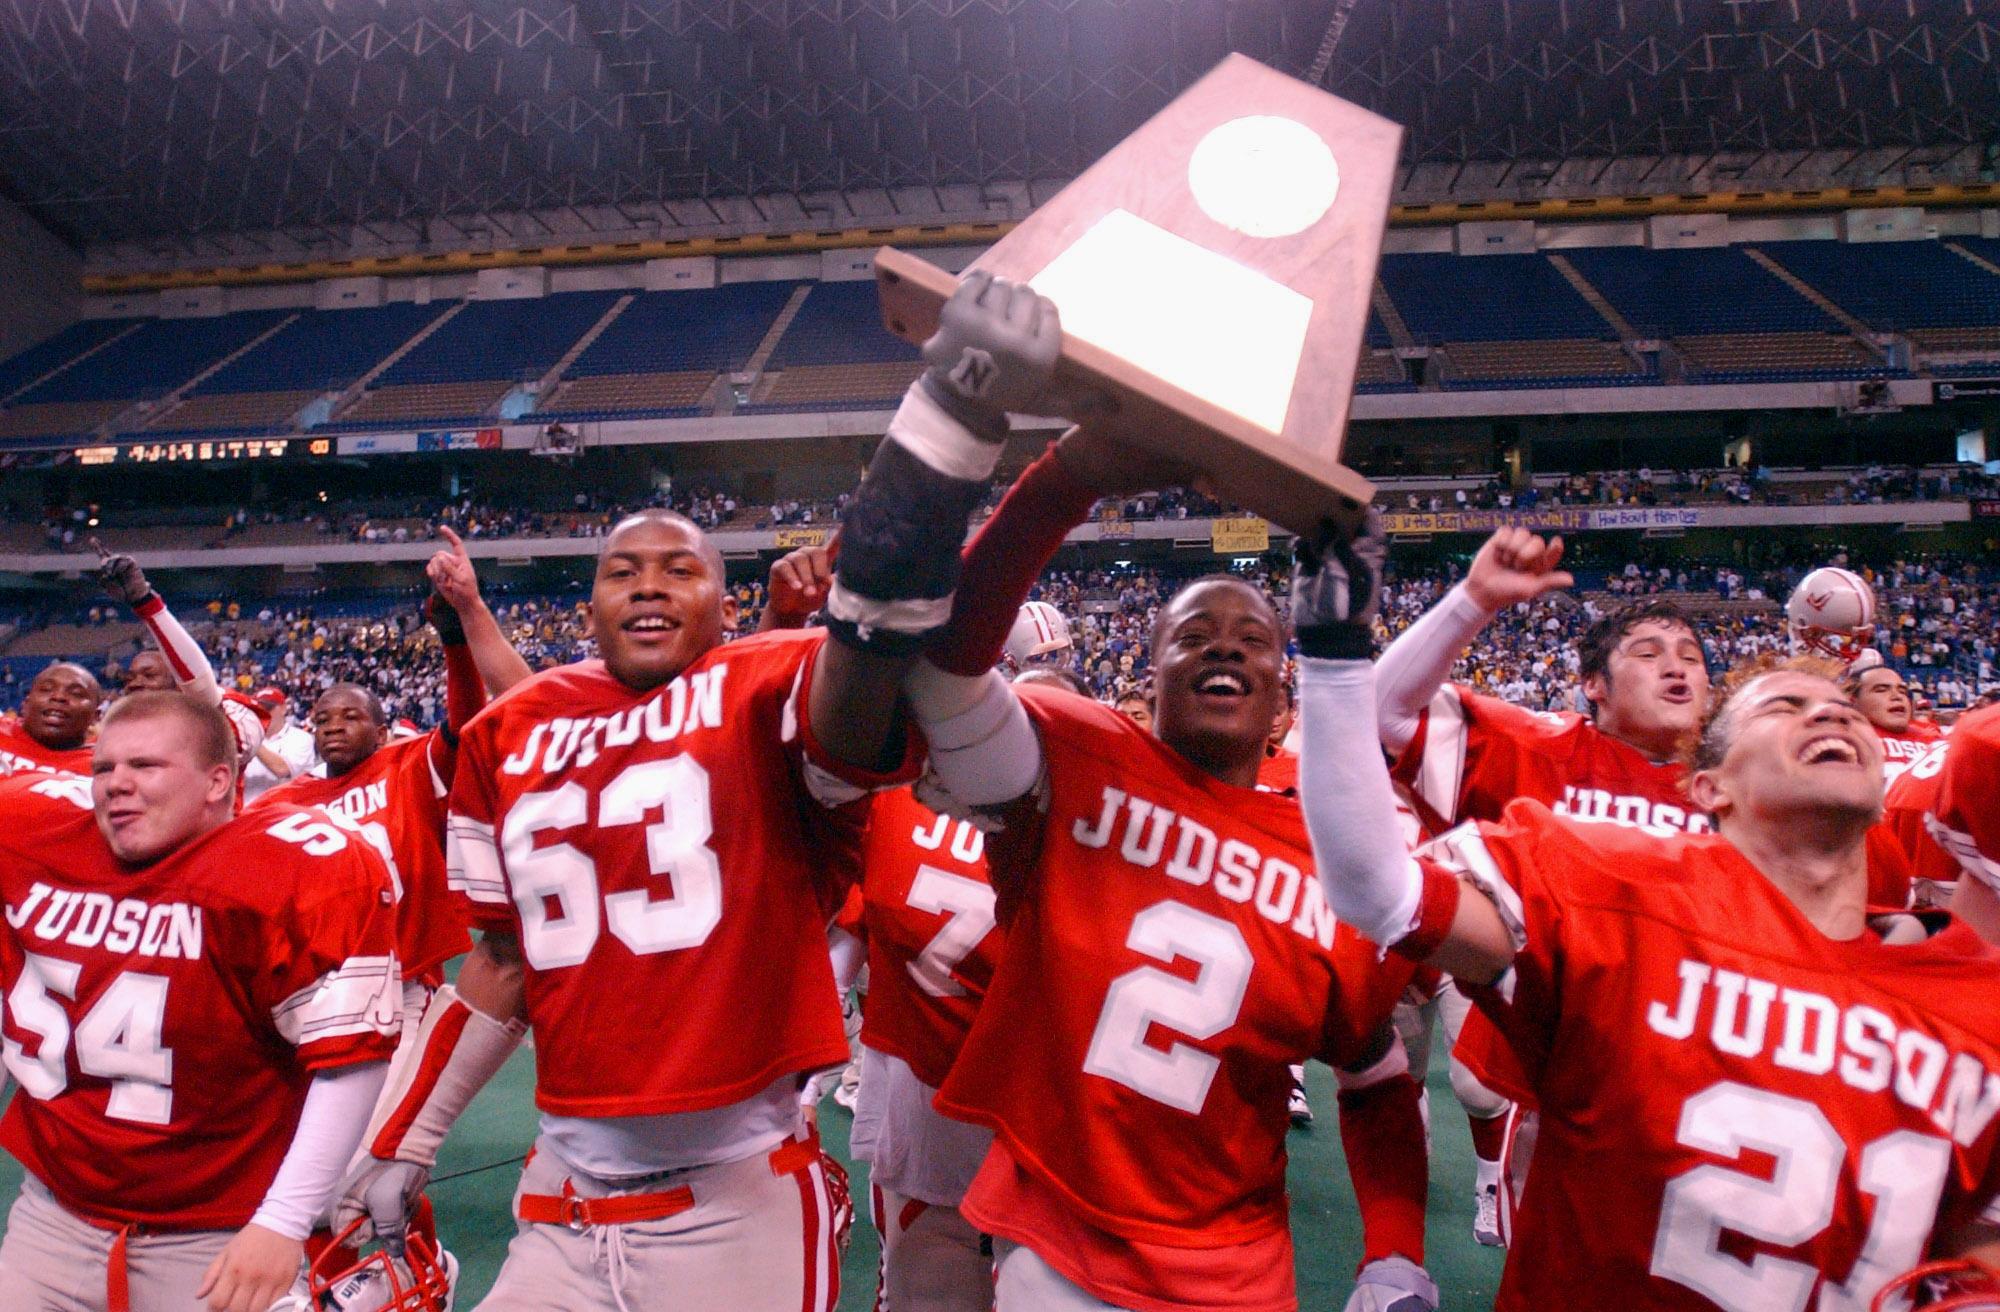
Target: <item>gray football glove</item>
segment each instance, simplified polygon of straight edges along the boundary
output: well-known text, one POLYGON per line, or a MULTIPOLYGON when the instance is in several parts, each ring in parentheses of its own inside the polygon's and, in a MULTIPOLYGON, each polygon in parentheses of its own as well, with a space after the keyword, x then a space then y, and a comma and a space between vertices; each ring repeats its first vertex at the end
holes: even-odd
POLYGON ((109 594, 131 606, 136 606, 152 595, 152 589, 143 571, 130 554, 104 554, 97 571, 100 583, 109 594))
POLYGON ((1006 412, 1038 413, 1052 380, 1061 343, 1061 328, 1055 305, 1026 285, 997 278, 983 271, 972 271, 943 306, 937 331, 921 348, 928 367, 921 383, 934 400, 980 437, 999 442, 1007 435, 1006 412))
POLYGON ((1296 542, 1290 611, 1295 635, 1302 655, 1334 659, 1367 659, 1373 652, 1373 624, 1379 611, 1388 544, 1380 513, 1371 507, 1355 535, 1349 539, 1333 533, 1316 545, 1301 537, 1296 542))
POLYGON ((342 1183, 332 1204, 332 1230, 337 1234, 364 1214, 370 1221, 357 1238, 375 1238, 399 1256, 415 1203, 429 1182, 431 1169, 421 1164, 367 1156, 356 1165, 342 1183))

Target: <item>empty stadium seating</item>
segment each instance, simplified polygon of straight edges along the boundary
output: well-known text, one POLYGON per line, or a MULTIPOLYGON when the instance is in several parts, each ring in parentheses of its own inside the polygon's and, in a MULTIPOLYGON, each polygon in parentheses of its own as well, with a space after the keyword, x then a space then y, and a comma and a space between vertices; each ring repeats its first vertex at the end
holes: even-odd
POLYGON ((1796 241, 1762 244, 1760 250, 1835 304, 1876 330, 1895 331, 1923 328, 2000 327, 2000 278, 1936 241, 1865 243, 1796 241))
POLYGON ((515 385, 540 378, 605 315, 620 297, 616 292, 573 292, 538 298, 472 302, 384 372, 359 400, 325 426, 334 429, 479 422, 515 385))
POLYGON ((288 318, 303 312, 295 310, 254 310, 212 317, 154 320, 79 363, 13 398, 13 405, 90 401, 135 400, 162 396, 182 386, 288 318))
POLYGON ((916 348, 891 334, 882 325, 879 301, 873 281, 822 283, 813 287, 774 350, 765 370, 782 374, 772 384, 773 393, 744 408, 750 411, 873 409, 893 400, 915 375, 916 348), (787 383, 782 373, 804 371, 787 383))
POLYGON ((1536 339, 1614 339, 1615 331, 1540 253, 1465 257, 1441 254, 1388 254, 1382 259, 1381 283, 1418 344, 1536 339))
MULTIPOLYGON (((0 364, 0 447, 25 448, 85 440, 115 423, 148 437, 292 432, 317 399, 339 394, 388 361, 394 361, 318 429, 336 431, 496 423, 503 398, 561 365, 554 387, 528 412, 533 419, 590 421, 704 415, 715 405, 717 377, 757 370, 744 413, 881 409, 893 404, 917 368, 917 351, 882 328, 874 283, 745 282, 692 291, 590 291, 519 300, 404 302, 353 310, 274 309, 170 320, 104 319, 83 322, 0 364), (780 321, 786 325, 766 359, 757 353, 780 321)), ((1356 386, 1366 393, 1416 388, 1394 342, 1432 349, 1426 385, 1453 390, 1648 385, 1662 376, 1707 383, 1876 377, 1891 372, 1853 326, 1908 339, 1915 369, 1939 377, 1988 375, 2000 368, 2000 276, 1961 252, 2000 262, 2000 240, 1961 238, 1868 245, 1814 240, 1696 249, 1564 247, 1559 253, 1587 285, 1580 291, 1548 255, 1390 254, 1382 260, 1378 306, 1368 316, 1356 386), (1621 317, 1639 337, 1669 342, 1659 361, 1618 341, 1621 317), (1805 295, 1762 262, 1773 262, 1811 291, 1805 295)))
POLYGON ((702 403, 717 375, 713 370, 674 372, 618 373, 570 379, 560 385, 548 404, 537 409, 537 419, 577 421, 677 417, 702 413, 702 403))
POLYGON ((616 418, 626 419, 697 414, 715 375, 743 370, 798 285, 789 281, 730 285, 711 289, 640 293, 564 371, 562 386, 536 410, 539 418, 583 421, 616 418))
POLYGON ((1739 249, 1731 247, 1655 250, 1633 247, 1565 249, 1564 256, 1642 337, 1657 338, 1726 333, 1840 331, 1842 325, 1739 249))
POLYGON ((130 329, 140 321, 126 318, 79 321, 31 348, 0 362, 0 402, 88 351, 130 329))
POLYGON ((1634 385, 1657 381, 1657 373, 1640 365, 1619 341, 1558 340, 1454 342, 1444 349, 1446 368, 1442 385, 1449 390, 1634 385))
POLYGON ((1847 333, 1730 333, 1684 336, 1673 339, 1693 377, 1709 382, 1766 381, 1773 377, 1838 379, 1878 376, 1889 372, 1878 359, 1847 333))

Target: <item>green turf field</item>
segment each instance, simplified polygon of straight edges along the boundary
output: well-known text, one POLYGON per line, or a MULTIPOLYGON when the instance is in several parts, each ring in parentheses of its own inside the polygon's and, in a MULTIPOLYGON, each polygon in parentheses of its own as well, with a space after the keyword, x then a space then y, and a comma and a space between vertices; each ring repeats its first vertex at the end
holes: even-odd
MULTIPOLYGON (((467 1312, 492 1283, 514 1226, 508 1210, 519 1158, 533 1138, 532 1054, 523 1050, 473 1104, 446 1144, 432 1191, 441 1235, 463 1264, 458 1307, 467 1312)), ((1309 1092, 1320 1119, 1313 1129, 1291 1135, 1291 1184, 1301 1306, 1309 1312, 1339 1312, 1360 1250, 1358 1223, 1333 1120, 1334 1098, 1331 1072, 1316 1064, 1309 1068, 1309 1092)), ((1465 1121, 1452 1096, 1441 1055, 1428 1078, 1435 1118, 1429 1266, 1442 1291, 1446 1310, 1490 1307, 1500 1268, 1500 1252, 1475 1246, 1470 1237, 1472 1157, 1465 1121)), ((870 1307, 877 1249, 867 1219, 865 1167, 851 1167, 860 1216, 844 1266, 842 1312, 870 1307)), ((844 1160, 850 1116, 829 1099, 822 1110, 822 1127, 829 1147, 844 1160)), ((20 1172, 10 1159, 0 1158, 0 1187, 11 1200, 20 1172)))

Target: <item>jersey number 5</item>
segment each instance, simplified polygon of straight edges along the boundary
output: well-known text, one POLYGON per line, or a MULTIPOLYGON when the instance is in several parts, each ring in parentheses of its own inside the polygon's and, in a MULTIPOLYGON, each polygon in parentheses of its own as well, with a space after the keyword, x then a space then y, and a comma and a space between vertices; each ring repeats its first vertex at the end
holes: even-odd
POLYGON ((600 899, 597 865, 570 842, 537 845, 537 836, 547 831, 583 828, 591 824, 591 794, 578 782, 523 796, 508 810, 500 840, 513 899, 520 915, 522 953, 537 971, 576 965, 588 958, 604 927, 637 956, 697 947, 714 931, 722 916, 722 882, 719 861, 708 843, 713 831, 708 771, 691 758, 683 756, 631 765, 612 779, 598 794, 595 823, 599 829, 642 823, 656 810, 662 817, 644 828, 649 874, 671 880, 671 895, 657 899, 646 889, 619 891, 600 899))

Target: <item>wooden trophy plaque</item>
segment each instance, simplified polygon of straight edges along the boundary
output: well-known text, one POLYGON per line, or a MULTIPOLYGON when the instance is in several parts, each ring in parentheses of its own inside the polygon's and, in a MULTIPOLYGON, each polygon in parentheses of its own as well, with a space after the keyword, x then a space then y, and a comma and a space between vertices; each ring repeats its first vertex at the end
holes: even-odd
MULTIPOLYGON (((1058 305, 1064 330, 1060 384, 1110 395, 1116 411, 1094 421, 1126 439, 1205 470, 1216 494, 1297 533, 1314 534, 1326 519, 1352 523, 1374 493, 1370 484, 1339 459, 1387 216, 1402 129, 1391 122, 1239 54, 1232 54, 983 254, 974 266, 1034 286, 1058 305)), ((957 277, 907 253, 884 247, 875 258, 884 322, 899 337, 920 344, 932 334, 957 277)))

